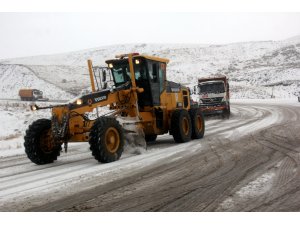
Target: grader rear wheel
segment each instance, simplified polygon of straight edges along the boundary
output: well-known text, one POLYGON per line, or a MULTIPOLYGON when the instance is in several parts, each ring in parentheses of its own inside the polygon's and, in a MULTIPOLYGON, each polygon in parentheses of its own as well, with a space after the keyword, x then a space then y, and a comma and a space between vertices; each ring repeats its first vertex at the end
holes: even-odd
POLYGON ((191 140, 192 128, 191 119, 189 114, 186 110, 182 109, 183 110, 176 110, 172 113, 171 122, 171 132, 175 141, 175 142, 180 143, 187 142, 191 140))
POLYGON ((92 154, 98 162, 107 163, 112 162, 118 160, 121 156, 123 152, 124 140, 124 136, 122 128, 118 121, 114 118, 110 117, 102 117, 97 119, 91 129, 89 142, 90 144, 90 149, 92 152, 92 154))
POLYGON ((189 112, 191 118, 192 130, 192 139, 199 139, 203 138, 205 130, 205 126, 204 117, 200 109, 194 109, 190 109, 189 112))
POLYGON ((53 163, 57 158, 60 154, 61 148, 61 143, 56 143, 52 135, 51 128, 51 121, 47 119, 39 119, 31 124, 26 132, 24 145, 26 154, 30 160, 34 163, 38 165, 53 163))

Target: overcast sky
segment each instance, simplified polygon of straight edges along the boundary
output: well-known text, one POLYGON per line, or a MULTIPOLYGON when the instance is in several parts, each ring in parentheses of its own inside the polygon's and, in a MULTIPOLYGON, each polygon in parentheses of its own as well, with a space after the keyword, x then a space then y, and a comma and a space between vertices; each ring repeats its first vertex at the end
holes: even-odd
POLYGON ((184 43, 217 44, 236 42, 267 40, 279 40, 288 38, 293 36, 300 35, 300 13, 139 13, 55 13, 0 13, 0 58, 8 58, 34 55, 59 53, 97 47, 106 45, 132 43, 184 43))

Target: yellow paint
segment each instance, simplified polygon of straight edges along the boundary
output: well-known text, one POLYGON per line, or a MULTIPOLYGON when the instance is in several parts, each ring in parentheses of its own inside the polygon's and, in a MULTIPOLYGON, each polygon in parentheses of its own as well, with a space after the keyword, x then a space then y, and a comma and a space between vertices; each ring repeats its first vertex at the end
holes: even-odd
POLYGON ((88 65, 90 78, 91 84, 92 92, 95 92, 96 91, 95 86, 94 79, 94 75, 93 71, 92 62, 91 60, 88 60, 88 65))

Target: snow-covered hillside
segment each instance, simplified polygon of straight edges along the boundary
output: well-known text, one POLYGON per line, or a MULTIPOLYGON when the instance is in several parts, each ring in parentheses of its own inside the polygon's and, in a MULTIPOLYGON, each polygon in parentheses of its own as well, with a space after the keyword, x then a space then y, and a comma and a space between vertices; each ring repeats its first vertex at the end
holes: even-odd
POLYGON ((300 35, 283 41, 268 41, 239 43, 235 43, 224 45, 203 45, 181 44, 134 44, 107 46, 63 54, 28 57, 24 58, 10 59, 0 61, 0 81, 5 79, 11 82, 9 87, 6 82, 0 82, 0 88, 2 92, 0 97, 9 96, 15 97, 18 89, 21 87, 32 87, 40 89, 54 98, 66 99, 68 93, 61 95, 61 91, 77 94, 80 90, 89 86, 88 74, 86 63, 87 59, 92 59, 95 65, 105 65, 105 60, 111 58, 120 53, 137 52, 169 58, 170 62, 168 66, 168 79, 176 82, 196 84, 197 78, 215 74, 225 74, 231 79, 232 98, 270 98, 272 94, 277 98, 285 98, 294 97, 300 90, 300 35), (55 91, 51 88, 51 85, 55 86, 55 91))
MULTIPOLYGON (((12 65, 0 64, 0 88, 1 92, 0 94, 0 98, 19 98, 18 93, 19 89, 24 88, 36 88, 42 90, 44 93, 44 97, 55 99, 68 99, 72 97, 72 95, 65 91, 61 87, 53 81, 51 84, 50 79, 45 79, 41 76, 38 76, 35 71, 33 66, 19 65, 14 64, 12 65)), ((48 74, 44 77, 51 76, 51 70, 47 70, 48 74)))

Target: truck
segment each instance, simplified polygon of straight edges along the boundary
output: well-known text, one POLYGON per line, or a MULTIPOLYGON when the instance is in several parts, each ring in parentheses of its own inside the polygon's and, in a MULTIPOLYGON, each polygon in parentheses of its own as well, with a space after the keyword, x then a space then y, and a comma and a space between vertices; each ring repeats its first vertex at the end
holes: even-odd
POLYGON ((228 78, 222 74, 217 76, 213 76, 201 78, 198 79, 198 84, 195 89, 195 90, 199 97, 198 103, 204 115, 220 115, 224 118, 230 118, 230 104, 229 85, 228 78))
POLYGON ((46 98, 43 98, 43 92, 37 89, 20 89, 19 92, 19 94, 21 101, 35 101, 37 100, 42 101, 46 101, 50 99, 46 98))

